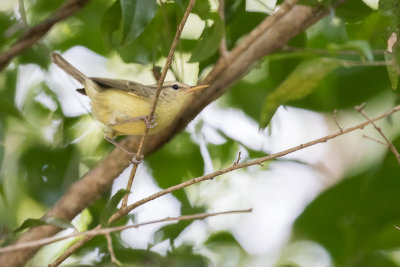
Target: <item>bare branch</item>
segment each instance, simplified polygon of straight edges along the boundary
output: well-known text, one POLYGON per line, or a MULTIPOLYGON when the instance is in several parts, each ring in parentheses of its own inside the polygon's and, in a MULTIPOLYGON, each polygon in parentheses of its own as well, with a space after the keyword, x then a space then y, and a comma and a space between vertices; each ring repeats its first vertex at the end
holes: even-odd
MULTIPOLYGON (((190 13, 194 5, 196 0, 190 0, 184 15, 179 25, 173 41, 168 55, 167 60, 161 73, 160 79, 158 81, 157 87, 151 111, 148 116, 148 120, 154 117, 156 108, 164 81, 173 59, 174 52, 178 43, 185 24, 190 13)), ((132 186, 135 175, 143 153, 149 131, 147 123, 144 134, 142 135, 136 155, 136 162, 133 164, 129 178, 126 188, 127 191, 130 191, 132 186)), ((129 194, 127 194, 123 197, 121 208, 126 207, 128 202, 129 194)))
POLYGON ((367 121, 351 127, 342 130, 330 135, 325 136, 303 144, 301 144, 283 151, 265 156, 257 159, 251 160, 247 162, 232 165, 228 167, 208 174, 200 177, 194 178, 190 180, 177 185, 172 186, 166 189, 160 191, 150 196, 140 200, 128 206, 121 209, 117 212, 109 219, 109 223, 114 222, 134 209, 148 202, 177 190, 181 189, 200 182, 213 179, 218 176, 238 169, 261 164, 264 162, 272 160, 300 150, 320 143, 324 143, 332 139, 337 137, 351 132, 356 130, 363 129, 366 125, 372 124, 376 121, 386 117, 400 110, 400 104, 392 109, 378 116, 367 121))
POLYGON ((387 143, 383 142, 379 140, 366 135, 362 135, 363 138, 368 139, 377 143, 380 144, 387 146, 387 143))
POLYGON ((337 116, 337 110, 335 109, 333 113, 332 118, 333 118, 335 123, 340 131, 342 132, 343 130, 338 121, 337 116))
POLYGON ((371 123, 377 131, 383 138, 389 147, 390 150, 392 151, 396 158, 400 166, 400 155, 399 153, 393 144, 387 136, 383 133, 382 129, 375 124, 373 120, 371 120, 367 114, 363 109, 365 107, 365 103, 362 104, 362 105, 355 107, 356 110, 364 116, 367 120, 367 121, 371 123))
MULTIPOLYGON (((90 241, 95 235, 85 235, 83 238, 69 247, 55 260, 52 263, 48 264, 48 267, 55 267, 59 265, 66 259, 71 255, 78 249, 83 246, 86 242, 90 241)), ((102 226, 98 225, 97 227, 92 230, 100 230, 102 226)), ((56 239, 55 238, 57 237, 51 237, 42 239, 43 240, 49 240, 52 238, 56 239)), ((34 244, 34 242, 39 241, 41 240, 35 240, 37 241, 26 242, 29 243, 34 244)), ((21 243, 14 245, 16 246, 24 244, 25 243, 21 243)), ((36 247, 42 244, 39 244, 35 246, 30 246, 32 247, 36 247)), ((55 242, 59 241, 58 239, 57 241, 53 241, 55 242)), ((80 233, 76 233, 74 234, 78 234, 80 233)), ((49 242, 52 243, 54 242, 49 242)), ((1 249, 0 252, 1 254, 1 249)))
MULTIPOLYGON (((223 58, 227 56, 228 51, 227 47, 226 42, 225 32, 223 32, 223 36, 220 43, 219 50, 220 56, 223 58)), ((218 12, 222 22, 225 26, 225 0, 219 0, 218 12)))
POLYGON ((119 262, 115 255, 114 250, 112 244, 112 239, 110 233, 106 233, 105 235, 107 242, 107 247, 110 254, 111 260, 111 262, 117 265, 117 266, 121 266, 122 265, 121 262, 119 262))
POLYGON ((85 6, 89 0, 69 0, 57 10, 48 18, 30 29, 11 46, 12 47, 0 55, 0 72, 5 68, 12 58, 21 53, 30 47, 43 37, 56 23, 67 18, 75 13, 85 6))
POLYGON ((219 212, 211 213, 202 213, 189 215, 185 215, 174 217, 167 217, 162 219, 154 220, 137 224, 105 228, 101 229, 97 227, 92 230, 82 232, 78 232, 58 237, 53 237, 45 238, 29 242, 22 243, 0 248, 0 253, 2 253, 24 249, 31 247, 36 247, 45 245, 57 242, 63 240, 80 236, 91 237, 91 238, 98 235, 109 235, 110 233, 123 231, 124 230, 134 228, 138 228, 147 225, 159 223, 164 222, 179 221, 194 220, 198 220, 216 216, 232 214, 248 213, 252 212, 252 209, 247 209, 245 210, 235 210, 219 212))
POLYGON ((241 151, 239 151, 237 159, 233 164, 235 166, 237 166, 239 163, 241 159, 241 151))

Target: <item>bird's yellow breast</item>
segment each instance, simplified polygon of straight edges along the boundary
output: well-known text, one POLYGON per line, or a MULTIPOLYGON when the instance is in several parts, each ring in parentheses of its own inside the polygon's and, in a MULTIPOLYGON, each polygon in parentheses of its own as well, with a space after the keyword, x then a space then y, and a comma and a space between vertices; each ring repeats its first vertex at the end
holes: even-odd
MULTIPOLYGON (((99 92, 91 98, 92 111, 96 119, 101 122, 114 131, 121 135, 143 135, 145 128, 145 123, 141 120, 120 124, 117 123, 140 117, 149 115, 153 102, 154 98, 150 98, 142 97, 122 91, 109 89, 99 92), (111 126, 116 123, 118 125, 111 126)), ((172 99, 169 101, 159 99, 155 113, 157 125, 149 131, 150 135, 158 132, 165 128, 174 118, 180 110, 184 101, 181 99, 172 99)))

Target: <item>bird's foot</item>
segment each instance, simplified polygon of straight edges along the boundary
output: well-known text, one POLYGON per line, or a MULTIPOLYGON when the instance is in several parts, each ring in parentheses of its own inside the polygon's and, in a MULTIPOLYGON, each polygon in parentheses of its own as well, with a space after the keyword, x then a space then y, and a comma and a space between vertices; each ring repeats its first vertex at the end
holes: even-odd
POLYGON ((126 153, 131 157, 131 159, 130 161, 134 164, 139 164, 143 162, 143 155, 136 156, 138 154, 131 152, 123 146, 110 137, 106 135, 104 137, 108 142, 112 143, 112 144, 126 153))
POLYGON ((143 162, 143 160, 144 156, 142 155, 138 155, 135 153, 130 152, 131 157, 132 155, 131 162, 132 164, 136 164, 137 165, 143 162))
POLYGON ((145 123, 146 127, 150 129, 156 127, 157 125, 156 121, 155 120, 155 116, 154 116, 150 118, 148 116, 144 115, 142 116, 141 116, 133 118, 120 121, 115 120, 117 119, 110 120, 108 121, 107 126, 110 127, 121 125, 138 121, 142 120, 145 123))
POLYGON ((157 122, 155 120, 155 116, 153 116, 150 118, 147 116, 145 116, 145 118, 143 120, 146 125, 147 128, 151 129, 156 127, 157 126, 157 122))

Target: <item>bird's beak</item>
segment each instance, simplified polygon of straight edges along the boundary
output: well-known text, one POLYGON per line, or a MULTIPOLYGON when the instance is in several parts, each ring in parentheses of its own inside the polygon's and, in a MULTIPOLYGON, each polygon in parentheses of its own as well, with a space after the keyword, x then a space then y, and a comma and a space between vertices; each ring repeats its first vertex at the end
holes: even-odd
POLYGON ((188 92, 193 92, 201 89, 209 87, 209 85, 196 85, 198 86, 193 86, 188 89, 185 90, 185 92, 190 93, 188 92))

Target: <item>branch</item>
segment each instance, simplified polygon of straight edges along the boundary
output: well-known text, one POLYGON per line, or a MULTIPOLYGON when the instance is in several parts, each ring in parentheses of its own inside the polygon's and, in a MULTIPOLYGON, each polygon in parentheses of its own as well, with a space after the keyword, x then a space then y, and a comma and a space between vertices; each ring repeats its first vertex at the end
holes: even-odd
POLYGON ((365 107, 365 103, 361 105, 356 107, 356 110, 364 116, 374 127, 377 131, 383 138, 391 151, 392 151, 396 158, 400 166, 400 155, 399 153, 393 144, 390 140, 383 132, 380 127, 379 127, 371 120, 367 114, 363 109, 365 107))
MULTIPOLYGON (((228 52, 226 41, 225 31, 224 30, 223 34, 219 47, 219 53, 220 57, 225 58, 228 52)), ((219 0, 218 11, 220 17, 222 21, 223 25, 225 25, 225 0, 219 0)))
POLYGON ((105 235, 107 242, 107 247, 110 254, 111 260, 112 263, 117 266, 121 266, 122 265, 116 257, 114 251, 113 247, 112 246, 112 239, 110 233, 105 234, 105 235))
MULTIPOLYGON (((342 129, 335 133, 314 140, 273 154, 246 162, 240 164, 237 159, 231 166, 208 174, 200 177, 194 178, 190 180, 160 191, 119 210, 109 219, 109 223, 114 222, 134 209, 155 199, 175 191, 189 186, 194 184, 213 179, 218 176, 238 169, 261 164, 264 162, 272 160, 289 154, 297 151, 320 143, 324 143, 332 139, 359 129, 363 129, 364 127, 390 115, 396 112, 400 111, 400 104, 389 111, 367 121, 346 129, 342 129)), ((240 159, 239 155, 238 159, 240 159)))
POLYGON ((363 138, 368 139, 376 143, 387 146, 387 143, 381 141, 366 135, 362 135, 363 138))
MULTIPOLYGON (((182 19, 179 25, 171 46, 168 56, 160 77, 158 81, 154 100, 152 104, 152 108, 148 118, 150 120, 155 116, 155 112, 161 91, 161 89, 168 71, 172 62, 174 53, 182 32, 185 24, 190 13, 194 5, 196 0, 190 0, 186 10, 182 19)), ((130 191, 132 186, 133 182, 138 166, 141 161, 142 156, 146 142, 150 127, 146 122, 146 126, 144 134, 142 135, 136 155, 136 160, 133 164, 128 181, 126 188, 127 191, 130 191)), ((129 192, 123 197, 121 208, 126 207, 129 196, 129 192)))
POLYGON ((189 215, 184 215, 176 217, 167 217, 163 219, 154 220, 137 224, 129 225, 99 229, 95 229, 87 231, 74 233, 63 236, 57 237, 53 237, 45 238, 38 240, 12 245, 5 247, 0 248, 0 253, 3 253, 13 251, 20 250, 28 248, 41 246, 53 243, 67 239, 82 236, 88 236, 93 237, 99 235, 109 235, 110 233, 123 231, 124 230, 134 228, 138 228, 147 225, 159 223, 164 222, 179 221, 192 220, 198 220, 221 215, 235 214, 244 213, 248 213, 252 212, 252 209, 247 209, 245 210, 234 210, 221 212, 209 213, 204 213, 189 215))
POLYGON ((24 34, 6 51, 0 55, 0 72, 5 68, 12 58, 16 56, 24 51, 29 48, 38 41, 58 22, 67 18, 75 13, 85 6, 89 0, 70 0, 58 9, 48 18, 30 29, 24 34))
MULTIPOLYGON (((56 260, 55 260, 47 266, 50 267, 55 267, 59 265, 66 259, 71 255, 78 249, 83 246, 86 242, 90 241, 94 236, 92 235, 85 235, 83 238, 69 247, 61 254, 63 255, 58 256, 56 260)), ((98 226, 92 230, 97 230, 101 229, 101 226, 99 224, 98 226)), ((43 239, 57 238, 55 237, 51 237, 49 238, 45 238, 43 239)), ((21 245, 25 243, 20 243, 16 245, 21 245)), ((35 248, 39 246, 37 246, 32 246, 32 248, 35 248)), ((31 243, 34 243, 36 241, 31 241, 31 243)))
MULTIPOLYGON (((181 112, 171 124, 159 134, 150 136, 145 147, 144 155, 148 155, 156 150, 185 128, 188 123, 208 104, 229 90, 229 86, 240 79, 257 61, 279 49, 289 40, 330 12, 330 8, 325 9, 306 6, 295 6, 275 21, 273 26, 264 31, 260 31, 261 24, 250 33, 257 32, 255 40, 236 58, 229 58, 229 64, 220 61, 214 66, 222 69, 217 78, 211 79, 207 77, 207 84, 211 85, 187 102, 181 112)), ((110 188, 114 180, 131 163, 127 154, 115 149, 86 175, 72 185, 64 195, 45 215, 71 220, 85 208, 110 188)), ((39 248, 28 248, 23 251, 9 253, 0 255, 0 266, 21 266, 34 255, 39 248)), ((62 229, 53 226, 41 226, 30 229, 22 234, 16 242, 20 243, 35 240, 54 235, 62 229)), ((123 140, 121 144, 133 151, 137 149, 139 142, 137 137, 131 136, 123 140)), ((275 15, 265 18, 270 21, 275 15)))

